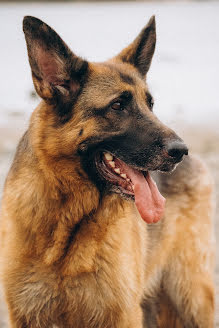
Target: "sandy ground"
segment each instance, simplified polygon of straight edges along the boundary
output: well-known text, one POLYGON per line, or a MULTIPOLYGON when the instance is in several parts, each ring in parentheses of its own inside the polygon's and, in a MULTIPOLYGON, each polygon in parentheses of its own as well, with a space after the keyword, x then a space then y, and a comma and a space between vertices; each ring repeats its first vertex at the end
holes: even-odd
MULTIPOLYGON (((216 199, 219 199, 219 141, 219 133, 217 133, 217 129, 212 125, 204 126, 197 126, 181 123, 180 127, 174 126, 175 130, 182 136, 189 146, 191 152, 199 154, 209 168, 215 181, 215 185, 216 199)), ((5 177, 12 161, 17 142, 25 129, 26 118, 21 115, 17 115, 14 113, 11 117, 10 129, 0 125, 0 137, 1 135, 0 144, 0 194, 1 194, 5 177)), ((7 319, 5 306, 0 292, 0 328, 7 328, 7 319)), ((217 236, 219 233, 219 218, 218 214, 215 218, 215 230, 217 236)), ((219 251, 217 251, 217 261, 216 270, 219 274, 219 251)), ((217 250, 219 250, 219 239, 217 242, 217 250)), ((217 204, 217 214, 219 211, 219 204, 217 204)))

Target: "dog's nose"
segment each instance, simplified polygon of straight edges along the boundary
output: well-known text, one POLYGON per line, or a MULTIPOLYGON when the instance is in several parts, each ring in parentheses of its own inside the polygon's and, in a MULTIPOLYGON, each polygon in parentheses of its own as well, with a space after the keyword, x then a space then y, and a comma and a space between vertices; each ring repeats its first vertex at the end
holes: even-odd
POLYGON ((181 160, 183 156, 184 155, 188 155, 188 149, 186 145, 181 141, 171 141, 167 146, 167 151, 169 156, 177 160, 181 160))

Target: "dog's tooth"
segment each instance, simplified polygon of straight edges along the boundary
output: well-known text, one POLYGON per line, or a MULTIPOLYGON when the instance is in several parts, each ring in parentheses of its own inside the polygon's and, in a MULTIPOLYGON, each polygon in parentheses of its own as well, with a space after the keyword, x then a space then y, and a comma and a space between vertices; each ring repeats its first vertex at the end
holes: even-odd
POLYGON ((121 169, 117 168, 113 170, 115 171, 115 172, 119 174, 120 174, 120 170, 121 169))
POLYGON ((124 174, 120 174, 121 177, 125 179, 127 178, 127 175, 123 173, 124 174))
POLYGON ((128 182, 132 181, 128 178, 126 178, 126 181, 128 182))
POLYGON ((112 155, 108 153, 104 153, 105 158, 109 161, 112 161, 113 160, 113 156, 112 155))
POLYGON ((115 162, 113 161, 109 161, 110 166, 114 168, 115 168, 115 162))

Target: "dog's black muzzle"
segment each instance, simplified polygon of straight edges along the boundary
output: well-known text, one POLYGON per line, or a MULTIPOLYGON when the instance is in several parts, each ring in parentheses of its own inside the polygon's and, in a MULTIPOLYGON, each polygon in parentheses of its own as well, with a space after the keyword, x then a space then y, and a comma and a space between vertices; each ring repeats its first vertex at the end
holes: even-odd
POLYGON ((188 155, 188 149, 186 145, 180 140, 176 140, 178 141, 170 141, 166 146, 166 148, 168 155, 169 156, 178 161, 181 161, 184 155, 188 155))
POLYGON ((133 121, 126 130, 117 134, 106 133, 102 133, 98 136, 88 139, 81 144, 79 148, 79 154, 83 157, 83 162, 90 166, 94 161, 95 156, 99 153, 108 152, 112 154, 134 168, 143 171, 152 171, 156 170, 165 171, 170 171, 174 169, 177 163, 179 163, 183 158, 183 156, 188 154, 188 148, 180 138, 176 134, 176 133, 164 125, 156 118, 152 121, 147 119, 133 121))

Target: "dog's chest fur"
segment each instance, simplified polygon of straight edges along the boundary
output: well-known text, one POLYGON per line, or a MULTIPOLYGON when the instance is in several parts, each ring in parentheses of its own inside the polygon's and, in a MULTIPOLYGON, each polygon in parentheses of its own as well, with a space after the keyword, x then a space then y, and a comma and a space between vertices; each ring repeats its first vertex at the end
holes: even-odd
MULTIPOLYGON (((68 247, 63 253, 62 257, 56 263, 49 263, 45 267, 45 261, 51 260, 54 255, 54 249, 48 247, 45 251, 42 262, 31 260, 23 273, 18 267, 19 276, 14 272, 17 283, 12 286, 13 292, 20 301, 20 312, 30 316, 37 310, 39 322, 50 322, 62 327, 62 323, 66 322, 80 328, 88 326, 92 327, 92 320, 99 322, 100 326, 109 327, 117 325, 116 320, 123 320, 125 328, 128 323, 124 317, 125 313, 129 313, 135 304, 139 304, 143 295, 144 275, 144 267, 146 260, 146 229, 145 224, 139 217, 132 204, 127 203, 125 209, 120 205, 114 205, 110 200, 109 205, 103 203, 103 209, 90 218, 86 218, 70 241, 68 247)), ((58 239, 53 245, 54 247, 58 244, 61 249, 58 239)))

